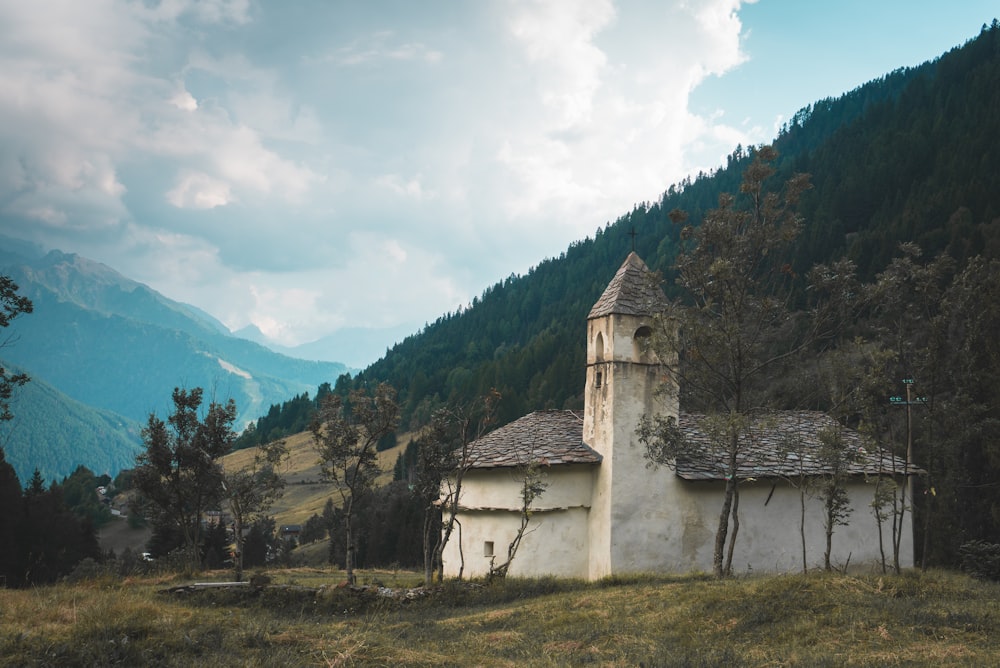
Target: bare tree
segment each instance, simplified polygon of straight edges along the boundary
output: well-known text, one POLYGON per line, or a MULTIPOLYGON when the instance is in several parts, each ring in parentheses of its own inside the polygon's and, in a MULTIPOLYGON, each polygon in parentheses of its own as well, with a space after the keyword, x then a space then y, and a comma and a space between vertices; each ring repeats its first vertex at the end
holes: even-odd
POLYGON ((496 409, 501 397, 495 389, 469 405, 438 410, 434 415, 427 450, 421 450, 418 475, 427 503, 424 529, 425 579, 429 584, 431 572, 437 567, 439 580, 443 580, 443 552, 457 529, 459 540, 460 565, 458 578, 461 579, 464 569, 464 557, 461 544, 461 525, 458 519, 463 480, 472 464, 470 445, 489 431, 495 421, 496 409), (440 529, 436 531, 434 519, 440 514, 440 529))
POLYGON ((278 470, 289 454, 284 440, 280 440, 258 447, 251 462, 243 467, 223 472, 223 488, 225 497, 233 517, 233 526, 235 547, 234 564, 235 581, 242 581, 243 573, 244 541, 244 528, 248 527, 267 513, 275 501, 282 496, 284 488, 284 481, 278 470))
POLYGON ((311 425, 312 436, 324 479, 335 483, 342 502, 345 537, 345 567, 348 583, 355 584, 354 563, 353 516, 354 504, 360 496, 372 488, 381 471, 377 457, 377 444, 385 436, 394 432, 400 421, 395 389, 382 382, 371 396, 361 390, 352 391, 346 403, 337 393, 325 396, 311 425))
POLYGON ((488 581, 505 578, 514 559, 531 520, 533 502, 542 495, 547 486, 543 478, 539 463, 532 458, 518 468, 518 476, 520 480, 520 487, 521 503, 519 511, 519 527, 514 537, 508 546, 506 560, 499 564, 495 564, 495 557, 491 557, 490 569, 487 577, 488 581))

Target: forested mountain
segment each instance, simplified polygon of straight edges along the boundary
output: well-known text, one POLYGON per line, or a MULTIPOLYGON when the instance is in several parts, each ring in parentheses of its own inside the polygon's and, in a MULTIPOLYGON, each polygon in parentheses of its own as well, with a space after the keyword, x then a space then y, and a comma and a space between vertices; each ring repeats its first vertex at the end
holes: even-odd
POLYGON ((102 410, 82 422, 77 411, 59 409, 59 401, 45 401, 43 406, 31 407, 30 425, 13 430, 3 445, 22 479, 21 454, 31 451, 30 460, 54 475, 67 475, 79 464, 114 475, 120 465, 129 464, 139 442, 136 429, 124 429, 132 436, 127 446, 119 438, 105 439, 105 446, 115 452, 91 460, 87 447, 58 454, 60 438, 42 438, 63 430, 82 443, 104 438, 96 425, 106 418, 108 411, 123 417, 111 421, 143 423, 151 412, 167 415, 173 387, 203 387, 208 398, 222 401, 233 397, 240 413, 238 425, 264 412, 272 402, 312 390, 348 371, 343 364, 299 360, 277 354, 259 345, 230 335, 223 325, 210 316, 190 306, 171 301, 146 286, 130 280, 107 267, 78 256, 54 251, 44 255, 33 253, 29 247, 6 246, 0 256, 0 272, 11 277, 34 306, 34 312, 16 320, 6 333, 14 338, 2 351, 4 361, 22 368, 36 381, 46 383, 79 403, 102 410), (129 451, 127 459, 119 448, 129 451))
MULTIPOLYGON (((833 398, 818 386, 819 375, 838 365, 857 374, 842 386, 860 403, 838 417, 865 432, 872 443, 904 454, 911 440, 914 460, 924 468, 913 503, 917 558, 931 564, 957 566, 961 546, 995 542, 1000 526, 1000 359, 992 342, 1000 328, 1000 151, 1000 25, 995 21, 971 41, 922 66, 898 70, 842 96, 822 100, 798 112, 773 141, 778 156, 770 183, 775 190, 797 173, 810 173, 812 185, 798 204, 803 223, 784 270, 800 285, 798 299, 807 304, 805 275, 815 265, 850 260, 855 270, 839 275, 845 264, 826 276, 843 282, 859 309, 848 314, 840 341, 806 359, 788 376, 772 378, 768 406, 834 410, 833 398), (921 393, 910 424, 904 416, 901 382, 921 393)), ((542 408, 582 408, 585 373, 585 318, 632 245, 651 267, 662 272, 668 296, 680 296, 672 270, 684 229, 670 218, 675 209, 687 212, 686 225, 697 226, 725 193, 739 195, 742 176, 759 151, 740 147, 718 171, 683 181, 652 202, 643 203, 555 258, 544 260, 524 276, 511 276, 491 287, 466 308, 445 315, 391 349, 386 356, 334 390, 340 392, 385 381, 398 388, 404 427, 426 425, 433 410, 443 404, 464 405, 495 388, 500 394, 498 425, 542 408)), ((400 466, 416 459, 411 444, 400 466)))
MULTIPOLYGON (((995 22, 974 39, 929 63, 896 71, 837 98, 824 99, 796 113, 772 143, 780 155, 775 183, 781 183, 795 172, 811 173, 814 187, 803 199, 800 209, 806 225, 796 257, 797 270, 846 255, 857 263, 861 279, 869 280, 889 263, 901 241, 916 241, 929 256, 946 250, 961 262, 975 254, 997 258, 1000 248, 1000 113, 1000 32, 995 22)), ((655 202, 642 204, 586 239, 571 245, 561 257, 544 260, 522 277, 513 275, 489 288, 466 309, 445 315, 400 343, 354 378, 355 386, 385 380, 399 389, 405 425, 425 424, 433 408, 444 402, 461 402, 495 388, 501 393, 500 419, 507 422, 533 409, 581 407, 584 376, 584 322, 588 311, 631 247, 630 231, 635 230, 635 248, 653 269, 663 271, 669 281, 679 230, 668 218, 673 209, 685 210, 695 225, 723 192, 736 192, 752 151, 738 148, 724 167, 673 186, 655 202)))
POLYGON ((140 424, 109 411, 95 408, 70 398, 42 380, 35 378, 18 389, 12 404, 13 420, 0 424, 0 445, 4 450, 7 462, 12 465, 20 481, 29 481, 36 469, 45 481, 56 481, 70 475, 81 463, 99 474, 107 473, 112 476, 121 469, 132 467, 140 447, 140 424))

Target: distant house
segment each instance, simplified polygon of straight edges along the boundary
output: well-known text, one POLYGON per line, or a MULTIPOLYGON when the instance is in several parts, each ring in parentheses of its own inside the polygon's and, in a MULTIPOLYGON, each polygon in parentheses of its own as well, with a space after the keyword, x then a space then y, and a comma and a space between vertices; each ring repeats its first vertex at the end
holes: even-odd
POLYGON ((302 525, 298 524, 289 524, 280 526, 279 534, 282 540, 293 540, 297 541, 302 531, 302 525))
MULTIPOLYGON (((715 533, 721 509, 726 468, 722 453, 712 449, 701 416, 680 413, 677 398, 668 399, 656 391, 665 382, 675 382, 647 344, 653 323, 653 305, 666 297, 648 279, 644 262, 632 252, 588 315, 585 402, 584 411, 535 411, 471 444, 473 465, 464 478, 460 501, 461 545, 454 533, 444 553, 445 574, 456 575, 463 561, 466 576, 486 575, 492 561, 502 562, 520 523, 522 467, 532 461, 542 468, 548 488, 533 502, 530 524, 509 574, 527 576, 553 575, 590 579, 625 573, 712 571, 715 533), (642 415, 674 416, 688 441, 698 447, 690 458, 676 462, 676 469, 649 468, 635 430, 642 415)), ((736 572, 777 572, 801 569, 800 494, 790 481, 801 475, 822 475, 825 471, 815 454, 819 446, 818 432, 837 423, 824 413, 796 411, 771 413, 750 430, 738 468, 740 481, 739 528, 732 565, 736 572)), ((903 462, 887 454, 866 451, 857 433, 845 430, 845 443, 859 454, 847 487, 852 509, 848 526, 836 528, 832 561, 840 566, 869 567, 881 558, 878 529, 871 507, 876 476, 893 476, 905 481, 903 462)), ((807 500, 805 525, 808 565, 822 564, 825 540, 820 500, 807 500)), ((912 565, 912 528, 907 515, 900 562, 912 565)))

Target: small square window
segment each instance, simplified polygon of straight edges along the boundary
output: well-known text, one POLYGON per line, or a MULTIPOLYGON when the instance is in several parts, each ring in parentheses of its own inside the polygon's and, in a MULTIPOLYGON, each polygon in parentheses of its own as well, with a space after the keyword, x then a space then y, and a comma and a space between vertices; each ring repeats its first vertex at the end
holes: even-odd
POLYGON ((603 374, 600 370, 595 373, 595 387, 600 388, 602 385, 603 378, 603 374))
POLYGON ((485 541, 483 551, 485 557, 494 557, 494 541, 485 541))

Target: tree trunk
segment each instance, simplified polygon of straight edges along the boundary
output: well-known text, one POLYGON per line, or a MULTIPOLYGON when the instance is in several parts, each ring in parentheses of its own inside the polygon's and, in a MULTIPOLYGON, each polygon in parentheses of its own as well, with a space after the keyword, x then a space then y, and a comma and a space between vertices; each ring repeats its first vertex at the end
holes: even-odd
POLYGON ((827 496, 826 505, 827 520, 825 528, 826 540, 826 547, 824 555, 824 567, 827 572, 832 570, 831 560, 833 527, 832 507, 833 499, 832 494, 827 496))
POLYGON ((440 546, 442 542, 442 531, 436 520, 436 508, 430 505, 425 511, 423 527, 423 553, 425 586, 432 585, 435 566, 440 562, 440 546), (437 525, 438 531, 433 531, 437 525))
POLYGON ((736 474, 737 472, 738 434, 734 429, 729 436, 730 440, 727 467, 727 474, 723 507, 721 511, 715 541, 713 557, 713 569, 716 577, 722 577, 727 573, 724 564, 724 557, 730 517, 737 484, 736 474))
POLYGON ((713 566, 714 574, 718 577, 722 577, 725 575, 723 562, 730 515, 736 483, 734 478, 730 477, 726 482, 724 501, 720 515, 715 540, 713 559, 713 566))
POLYGON ((241 513, 234 513, 234 533, 235 553, 233 556, 234 561, 235 577, 235 582, 241 582, 243 574, 243 546, 242 517, 241 513))
POLYGON ((803 574, 807 573, 808 569, 807 562, 807 555, 805 531, 805 517, 806 513, 805 492, 804 486, 805 482, 804 476, 800 478, 800 535, 802 554, 802 566, 803 574))
POLYGON ((739 499, 740 499, 738 486, 734 486, 733 503, 731 513, 733 524, 733 529, 729 537, 729 544, 725 568, 725 574, 728 576, 732 574, 732 561, 734 552, 735 542, 737 538, 739 530, 739 499))
POLYGON ((345 504, 345 568, 347 581, 349 585, 354 585, 356 581, 354 573, 353 554, 354 549, 352 527, 352 516, 353 496, 345 504))

